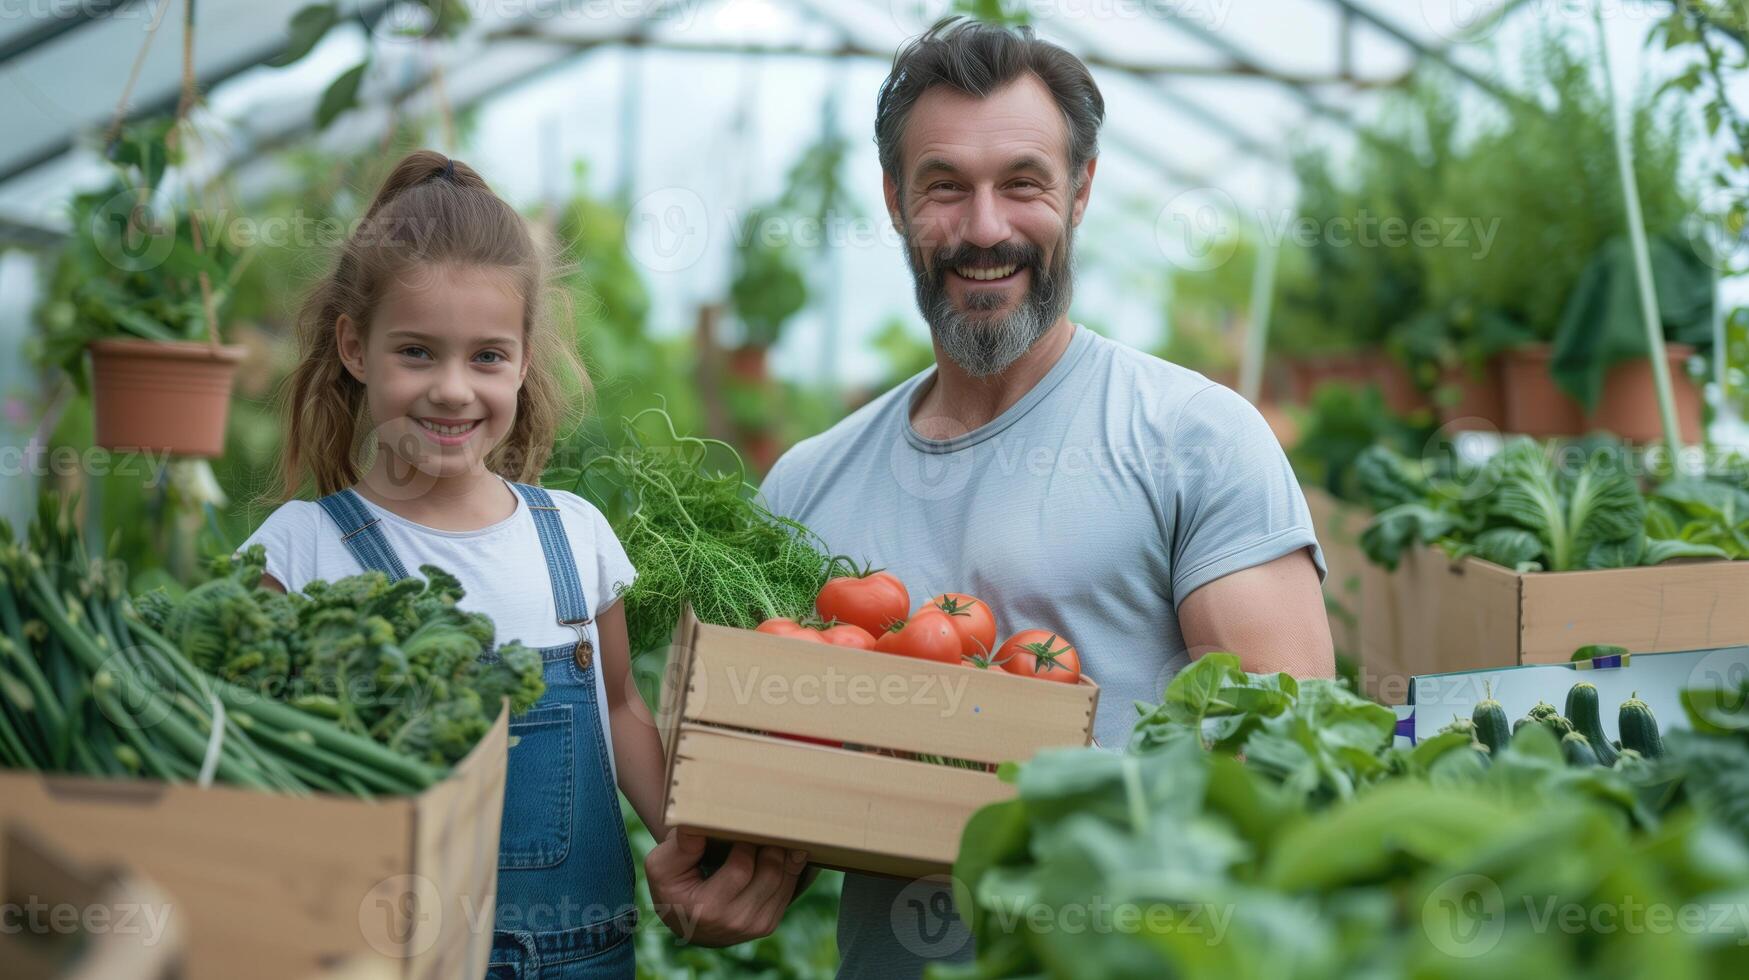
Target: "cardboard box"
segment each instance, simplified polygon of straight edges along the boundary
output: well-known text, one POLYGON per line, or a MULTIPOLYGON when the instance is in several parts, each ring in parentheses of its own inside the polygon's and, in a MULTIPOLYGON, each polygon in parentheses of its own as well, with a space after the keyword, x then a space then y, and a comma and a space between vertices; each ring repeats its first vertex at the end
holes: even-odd
POLYGON ((678 624, 664 679, 660 712, 668 769, 665 820, 669 825, 721 838, 806 848, 813 863, 841 869, 911 877, 947 872, 956 856, 965 823, 978 808, 1013 796, 1013 788, 985 769, 933 764, 890 753, 929 755, 989 764, 1030 758, 1041 747, 1089 745, 1099 688, 1085 677, 1078 686, 1042 682, 1005 673, 820 644, 700 623, 688 608, 678 624), (772 736, 773 732, 855 746, 841 748, 772 736))
POLYGON ((302 980, 360 960, 385 964, 401 979, 483 977, 490 957, 499 835, 508 751, 507 712, 448 778, 415 797, 363 801, 320 795, 300 798, 239 789, 0 772, 0 822, 24 821, 53 847, 84 863, 126 866, 154 881, 173 898, 169 917, 186 942, 188 980, 234 980, 239 977, 302 980))
POLYGON ((1617 644, 1636 654, 1713 649, 1749 642, 1749 562, 1708 561, 1595 571, 1521 573, 1471 557, 1455 562, 1432 546, 1407 552, 1395 573, 1369 564, 1363 575, 1361 686, 1386 705, 1406 703, 1411 677, 1511 666, 1566 663, 1577 648, 1589 644, 1617 644))
POLYGON ((1749 672, 1749 645, 1708 650, 1608 657, 1577 663, 1523 666, 1414 677, 1410 687, 1410 714, 1414 741, 1430 737, 1455 717, 1470 718, 1477 703, 1489 694, 1500 703, 1509 719, 1522 718, 1540 700, 1564 710, 1568 690, 1575 684, 1586 680, 1598 687, 1604 733, 1613 740, 1619 737, 1616 708, 1633 695, 1645 701, 1663 732, 1690 727, 1679 697, 1684 689, 1732 686, 1749 672))

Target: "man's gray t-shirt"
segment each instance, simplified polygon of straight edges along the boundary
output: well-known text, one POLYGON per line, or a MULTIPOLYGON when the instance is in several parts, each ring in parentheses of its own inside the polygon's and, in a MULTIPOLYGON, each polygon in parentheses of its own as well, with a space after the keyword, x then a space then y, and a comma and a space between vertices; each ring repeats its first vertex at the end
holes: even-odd
MULTIPOLYGON (((992 607, 1001 640, 1022 627, 1058 631, 1075 643, 1085 672, 1102 687, 1094 735, 1103 748, 1122 749, 1137 717, 1133 701, 1157 702, 1168 680, 1190 661, 1177 620, 1177 604, 1203 584, 1309 546, 1321 576, 1324 570, 1306 503, 1280 445, 1258 412, 1238 394, 1196 373, 1076 327, 1062 356, 1039 383, 996 420, 949 440, 925 439, 909 423, 910 410, 936 373, 930 367, 870 402, 831 429, 797 444, 776 463, 760 490, 768 508, 817 532, 832 551, 887 569, 907 586, 915 605, 946 591, 972 594, 992 607)), ((945 908, 927 884, 847 874, 838 929, 842 979, 918 977, 928 958, 963 960, 972 952, 962 927, 946 931, 914 911, 945 908)))

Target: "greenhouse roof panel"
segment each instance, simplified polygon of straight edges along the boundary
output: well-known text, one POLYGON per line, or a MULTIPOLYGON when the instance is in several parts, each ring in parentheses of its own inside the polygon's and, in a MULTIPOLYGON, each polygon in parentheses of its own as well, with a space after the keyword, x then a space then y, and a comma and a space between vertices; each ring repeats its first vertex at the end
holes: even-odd
MULTIPOLYGON (((1160 170, 1192 171, 1247 154, 1278 157, 1283 135, 1315 120, 1340 122, 1364 107, 1378 87, 1401 78, 1427 50, 1442 49, 1466 27, 1491 29, 1478 12, 1500 0, 1276 0, 1264 5, 1227 0, 1017 0, 1007 5, 1031 14, 1041 33, 1082 54, 1124 110, 1111 115, 1108 128, 1125 130, 1116 140, 1160 150, 1160 170)), ((502 5, 468 0, 473 21, 440 57, 450 91, 484 99, 511 88, 515 74, 545 72, 629 39, 686 52, 831 58, 846 53, 871 66, 888 60, 896 46, 952 7, 947 0, 525 0, 502 5)), ((131 103, 136 111, 168 111, 177 101, 182 6, 170 0, 50 0, 50 15, 0 22, 5 90, 0 119, 10 137, 0 148, 0 205, 54 194, 91 169, 55 161, 106 123, 155 18, 164 20, 145 57, 131 103)), ((241 148, 298 138, 328 82, 355 62, 364 40, 376 43, 381 64, 365 82, 365 101, 384 98, 434 58, 428 45, 397 42, 407 5, 380 0, 346 0, 341 7, 362 24, 334 33, 311 56, 285 70, 256 67, 281 49, 289 17, 309 0, 207 0, 199 6, 195 60, 212 113, 237 129, 241 148)), ((1466 52, 1464 62, 1481 66, 1485 54, 1466 52)))

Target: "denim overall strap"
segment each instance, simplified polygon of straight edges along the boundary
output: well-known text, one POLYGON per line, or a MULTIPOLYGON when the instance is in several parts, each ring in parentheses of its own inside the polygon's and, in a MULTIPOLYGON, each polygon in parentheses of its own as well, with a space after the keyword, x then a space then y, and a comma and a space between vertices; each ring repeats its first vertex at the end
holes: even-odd
POLYGON ((575 654, 579 668, 587 669, 592 663, 593 651, 586 628, 593 618, 584 598, 573 553, 563 526, 559 510, 545 488, 514 482, 513 487, 523 497, 534 520, 550 578, 559 624, 572 628, 579 635, 575 654))
POLYGON ((393 582, 410 576, 383 534, 380 519, 370 514, 360 497, 350 488, 320 498, 317 502, 341 529, 343 543, 358 562, 367 570, 384 572, 393 582))
POLYGON ((540 648, 546 690, 540 701, 512 722, 500 840, 492 951, 487 980, 634 980, 636 969, 633 938, 638 918, 635 877, 605 732, 610 722, 596 693, 600 677, 593 663, 589 611, 573 552, 552 495, 537 486, 511 484, 528 507, 549 572, 558 622, 575 630, 578 641, 540 648))

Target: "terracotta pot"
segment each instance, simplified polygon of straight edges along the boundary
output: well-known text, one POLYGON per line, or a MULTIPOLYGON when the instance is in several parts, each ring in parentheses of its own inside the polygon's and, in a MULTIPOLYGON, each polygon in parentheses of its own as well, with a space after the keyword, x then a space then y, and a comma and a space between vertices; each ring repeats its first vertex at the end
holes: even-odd
POLYGON ((166 452, 182 456, 215 457, 222 453, 232 385, 236 369, 246 353, 243 347, 190 342, 166 343, 142 340, 106 340, 90 343, 94 372, 95 444, 108 449, 166 452))
POLYGON ((1372 355, 1359 353, 1345 354, 1313 355, 1289 360, 1289 370, 1293 385, 1295 402, 1308 403, 1316 389, 1326 383, 1333 382, 1356 386, 1377 382, 1377 372, 1372 355))
POLYGON ((1440 386, 1457 391, 1456 402, 1437 405, 1440 423, 1451 431, 1499 431, 1505 428, 1505 412, 1501 376, 1501 358, 1496 356, 1488 359, 1477 372, 1464 365, 1449 366, 1441 373, 1440 386))
POLYGON ((1501 382, 1505 421, 1502 431, 1542 438, 1580 435, 1586 430, 1582 406, 1557 386, 1550 372, 1552 349, 1549 345, 1534 345, 1506 351, 1501 359, 1501 382))
POLYGON ((1385 406, 1398 415, 1408 415, 1431 407, 1428 397, 1415 384, 1412 376, 1406 367, 1394 358, 1384 355, 1369 355, 1372 363, 1371 370, 1372 380, 1379 386, 1385 406))
POLYGON ((746 345, 729 351, 729 369, 732 376, 745 381, 754 382, 761 382, 767 379, 766 348, 754 345, 746 345))
POLYGON ((1415 385, 1407 369, 1394 359, 1372 351, 1346 354, 1318 355, 1291 360, 1290 367, 1296 402, 1308 403, 1316 389, 1327 382, 1351 387, 1377 386, 1387 407, 1396 414, 1409 414, 1429 406, 1426 397, 1415 385))
MULTIPOLYGON (((1619 363, 1608 370, 1598 404, 1588 418, 1591 427, 1614 433, 1626 441, 1647 443, 1661 441, 1664 436, 1650 359, 1637 358, 1631 361, 1619 363)), ((1684 443, 1698 443, 1702 434, 1702 393, 1685 371, 1685 362, 1695 353, 1691 345, 1667 344, 1666 349, 1673 395, 1681 438, 1684 443)))

